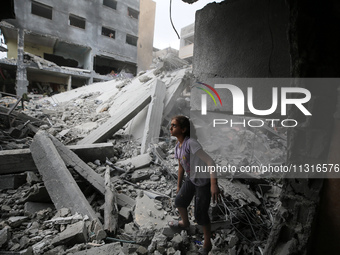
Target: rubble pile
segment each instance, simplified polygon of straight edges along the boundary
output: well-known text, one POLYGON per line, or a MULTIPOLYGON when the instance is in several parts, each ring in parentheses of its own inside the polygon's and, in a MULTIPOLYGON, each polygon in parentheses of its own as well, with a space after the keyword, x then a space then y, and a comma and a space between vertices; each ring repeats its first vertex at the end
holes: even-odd
MULTIPOLYGON (((168 135, 169 117, 182 112, 183 100, 177 104, 181 93, 191 82, 190 69, 185 68, 185 63, 169 56, 154 69, 138 75, 135 79, 124 79, 95 84, 27 103, 24 112, 30 119, 29 131, 20 140, 10 136, 7 126, 1 128, 0 177, 0 252, 6 254, 195 254, 202 245, 203 235, 201 227, 196 224, 193 212, 193 202, 188 208, 191 225, 188 229, 170 228, 167 223, 180 217, 174 205, 177 184, 176 180, 178 161, 174 159, 175 140, 168 135), (160 97, 158 93, 164 94, 164 100, 156 101, 160 97)), ((212 220, 213 246, 212 254, 262 254, 276 213, 280 208, 279 195, 281 191, 280 180, 264 179, 259 176, 233 177, 219 179, 219 186, 222 192, 221 201, 211 206, 210 215, 212 220)), ((204 148, 219 164, 230 163, 237 165, 269 162, 281 162, 284 158, 284 146, 278 137, 270 138, 265 132, 259 131, 228 129, 225 133, 225 143, 218 146, 208 139, 201 141, 204 148)), ((17 114, 17 120, 12 125, 28 121, 17 114)))
MULTIPOLYGON (((113 186, 119 195, 123 196, 119 206, 119 228, 114 238, 107 237, 101 240, 93 240, 89 229, 84 236, 84 226, 89 225, 87 217, 77 214, 72 215, 68 208, 56 210, 50 200, 39 174, 30 172, 26 174, 26 179, 31 181, 14 190, 8 189, 3 191, 0 198, 2 215, 1 224, 2 232, 1 236, 7 240, 1 247, 11 251, 28 251, 20 254, 71 254, 77 251, 95 249, 99 246, 104 248, 114 241, 122 244, 115 244, 115 249, 121 250, 125 254, 145 254, 149 252, 157 254, 197 254, 197 250, 202 243, 202 230, 194 224, 193 205, 189 207, 190 220, 193 224, 189 230, 173 230, 167 226, 167 222, 173 219, 178 219, 179 215, 173 206, 176 184, 162 166, 153 163, 155 158, 150 157, 149 166, 134 165, 129 162, 113 164, 109 159, 104 162, 97 160, 87 163, 91 168, 103 177, 107 166, 111 166, 113 186), (52 241, 68 229, 72 234, 71 240, 59 243, 52 241), (81 222, 85 224, 80 226, 77 222, 81 222), (82 239, 78 237, 81 230, 82 239)), ((214 254, 225 254, 226 249, 231 254, 248 254, 254 251, 256 255, 265 246, 265 242, 271 228, 274 215, 280 206, 278 199, 280 192, 280 185, 274 182, 262 181, 247 182, 238 180, 231 180, 221 179, 219 184, 223 191, 223 201, 213 206, 211 211, 213 234, 214 254)), ((93 208, 102 220, 103 216, 103 206, 105 202, 103 195, 87 185, 74 169, 69 168, 93 208)), ((113 142, 117 146, 116 155, 110 159, 114 162, 116 157, 122 156, 124 148, 130 147, 131 151, 136 150, 140 144, 130 143, 128 137, 116 136, 113 142)), ((165 160, 172 163, 172 172, 176 172, 176 162, 173 158, 172 150, 163 151, 167 156, 165 160)))

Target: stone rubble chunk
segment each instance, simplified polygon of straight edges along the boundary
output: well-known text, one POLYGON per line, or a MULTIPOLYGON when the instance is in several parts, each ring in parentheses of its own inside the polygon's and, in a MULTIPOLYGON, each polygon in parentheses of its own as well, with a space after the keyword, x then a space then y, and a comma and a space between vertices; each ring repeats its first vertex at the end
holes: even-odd
POLYGON ((176 249, 173 247, 171 247, 167 249, 167 253, 165 254, 170 255, 174 255, 176 253, 176 249))
POLYGON ((55 236, 51 242, 52 245, 57 246, 61 244, 68 244, 83 243, 87 241, 87 229, 84 221, 79 221, 79 222, 72 224, 68 225, 65 231, 59 233, 56 237, 55 236))
POLYGON ((14 217, 10 217, 8 220, 9 225, 13 228, 20 226, 21 224, 29 219, 27 216, 16 216, 14 217))
POLYGON ((152 79, 152 78, 147 75, 142 75, 144 76, 141 76, 138 78, 141 83, 144 83, 152 79))
POLYGON ((144 169, 135 170, 132 175, 131 177, 131 181, 134 183, 141 182, 141 181, 149 179, 150 175, 149 170, 149 168, 142 168, 144 169))
POLYGON ((24 208, 25 212, 26 212, 32 215, 37 212, 45 209, 49 208, 53 209, 54 207, 55 206, 51 203, 43 203, 31 202, 27 202, 24 204, 24 208))
POLYGON ((156 250, 162 254, 166 251, 165 250, 167 243, 167 238, 166 236, 162 234, 157 232, 154 236, 152 240, 150 245, 148 247, 148 251, 151 253, 155 251, 156 250))
POLYGON ((113 244, 109 244, 98 247, 93 248, 84 250, 85 251, 79 251, 72 254, 74 255, 109 255, 107 254, 114 255, 125 255, 121 246, 120 243, 111 243, 113 244))
POLYGON ((6 227, 1 230, 0 231, 0 248, 9 241, 10 236, 9 229, 10 228, 6 227))
POLYGON ((137 225, 141 228, 147 228, 160 229, 167 225, 167 222, 173 220, 169 215, 165 215, 163 210, 157 210, 155 207, 155 203, 153 199, 151 199, 146 195, 145 194, 142 198, 138 197, 137 197, 136 201, 136 205, 134 213, 134 218, 137 225))
POLYGON ((179 249, 183 242, 183 239, 181 235, 179 234, 175 234, 173 238, 171 240, 172 246, 177 250, 179 249))
POLYGON ((126 220, 128 220, 130 217, 132 212, 130 208, 124 207, 123 206, 119 212, 120 217, 121 216, 126 220))
POLYGON ((41 181, 34 172, 30 171, 28 172, 26 172, 26 180, 29 185, 32 185, 36 183, 41 182, 41 181))

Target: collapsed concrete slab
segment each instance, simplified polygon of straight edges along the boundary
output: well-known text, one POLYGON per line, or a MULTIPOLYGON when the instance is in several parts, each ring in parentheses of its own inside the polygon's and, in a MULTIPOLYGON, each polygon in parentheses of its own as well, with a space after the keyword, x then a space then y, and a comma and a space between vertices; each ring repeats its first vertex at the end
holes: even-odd
POLYGON ((164 118, 167 118, 175 106, 177 102, 177 100, 180 96, 184 90, 186 88, 192 85, 192 76, 190 71, 189 73, 189 69, 181 69, 183 70, 179 70, 175 77, 173 77, 173 81, 168 85, 167 83, 167 92, 165 97, 163 115, 164 118))
POLYGON ((57 139, 50 135, 49 137, 52 141, 55 147, 66 164, 67 166, 71 166, 76 171, 83 177, 100 192, 103 193, 105 192, 105 187, 103 182, 103 178, 98 174, 90 167, 83 161, 73 152, 59 141, 57 139))
POLYGON ((69 208, 73 214, 77 212, 83 215, 87 215, 89 219, 99 221, 94 211, 79 188, 68 169, 66 167, 62 159, 53 143, 46 133, 40 130, 35 136, 31 145, 31 150, 32 156, 40 173, 41 174, 47 190, 56 208, 56 209, 69 208))
MULTIPOLYGON (((169 119, 171 114, 174 110, 174 108, 179 107, 177 99, 181 97, 183 90, 191 84, 191 77, 189 69, 182 69, 171 72, 166 75, 163 74, 158 76, 157 77, 165 84, 166 90, 164 102, 163 114, 162 118, 169 119)), ((132 119, 125 130, 125 134, 132 135, 137 141, 142 141, 146 124, 147 114, 148 108, 145 108, 132 119)), ((185 108, 188 110, 190 108, 185 108)), ((182 114, 185 114, 183 111, 182 114)))
POLYGON ((143 138, 142 140, 141 153, 142 154, 146 153, 148 148, 149 143, 152 142, 157 143, 161 128, 161 124, 163 117, 164 97, 165 99, 166 89, 165 84, 161 81, 157 79, 155 84, 151 93, 152 97, 151 103, 149 104, 143 138))
MULTIPOLYGON (((8 150, 0 151, 0 174, 8 174, 19 173, 27 171, 38 171, 32 157, 30 149, 18 149, 16 150, 8 150)), ((65 146, 75 153, 78 157, 87 162, 93 161, 98 159, 104 162, 107 155, 113 155, 113 147, 112 143, 100 143, 96 144, 74 145, 65 146)))
POLYGON ((150 86, 156 83, 156 79, 152 79, 152 80, 142 85, 138 86, 134 86, 130 89, 132 93, 125 92, 124 97, 116 97, 114 104, 110 107, 115 111, 107 121, 98 128, 93 131, 85 138, 78 142, 78 144, 88 144, 102 142, 106 140, 112 136, 116 132, 120 129, 141 111, 144 107, 150 103, 151 97, 150 86))

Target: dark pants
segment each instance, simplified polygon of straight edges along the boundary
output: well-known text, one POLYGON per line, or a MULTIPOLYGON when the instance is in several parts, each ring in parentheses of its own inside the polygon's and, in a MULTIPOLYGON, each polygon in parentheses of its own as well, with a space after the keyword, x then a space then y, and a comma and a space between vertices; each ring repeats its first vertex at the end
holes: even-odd
POLYGON ((210 223, 210 220, 208 212, 210 204, 211 195, 210 188, 210 181, 207 185, 200 187, 195 185, 190 181, 187 177, 179 191, 175 199, 175 206, 178 207, 187 208, 190 204, 193 197, 195 196, 194 210, 194 214, 197 224, 202 225, 206 225, 210 223))

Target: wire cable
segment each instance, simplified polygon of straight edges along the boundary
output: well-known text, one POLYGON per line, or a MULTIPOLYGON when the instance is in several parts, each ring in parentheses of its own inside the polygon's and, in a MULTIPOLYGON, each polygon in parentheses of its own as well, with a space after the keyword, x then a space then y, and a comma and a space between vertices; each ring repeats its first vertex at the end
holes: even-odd
POLYGON ((172 0, 170 0, 170 5, 169 9, 170 19, 171 24, 178 37, 179 40, 180 38, 180 37, 173 23, 172 18, 171 10, 172 4, 172 0))

